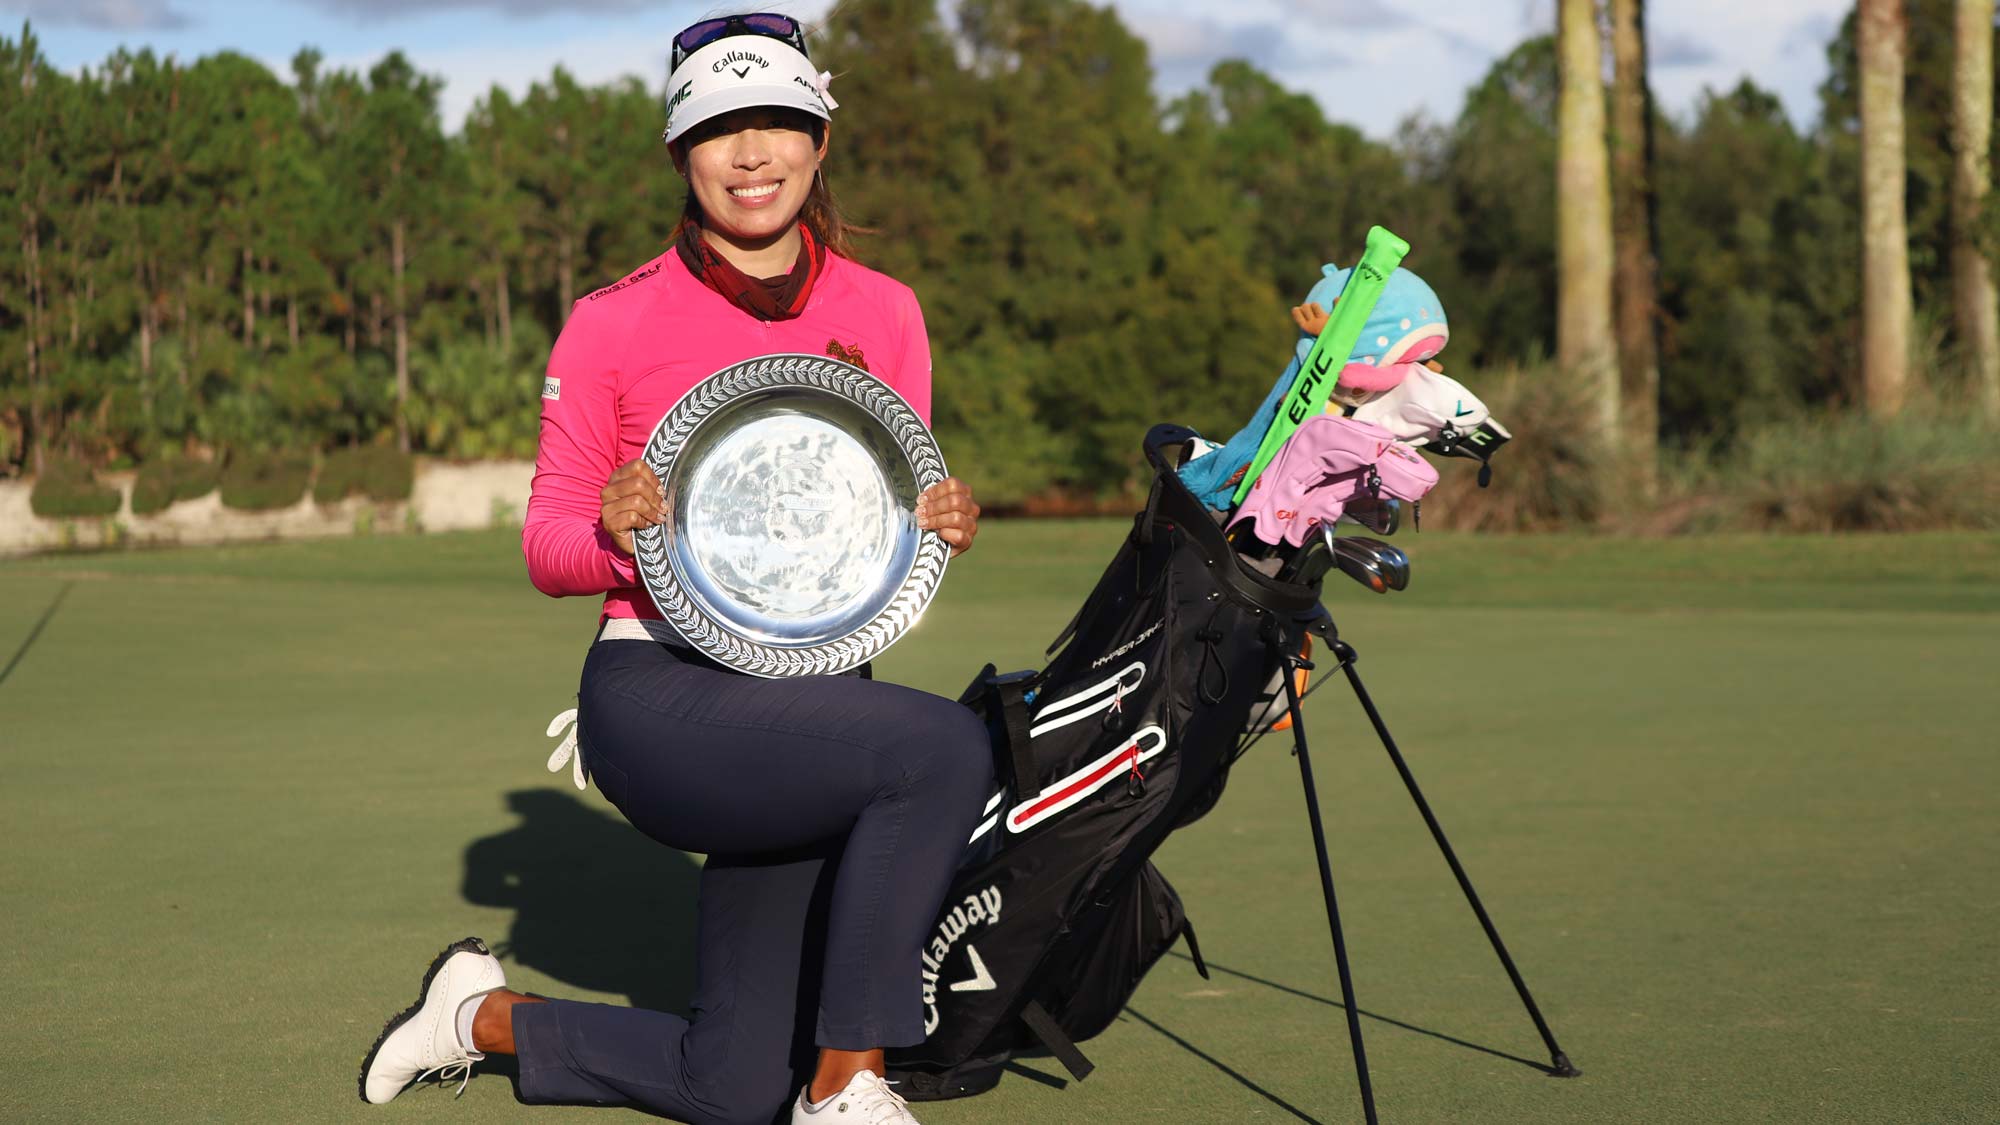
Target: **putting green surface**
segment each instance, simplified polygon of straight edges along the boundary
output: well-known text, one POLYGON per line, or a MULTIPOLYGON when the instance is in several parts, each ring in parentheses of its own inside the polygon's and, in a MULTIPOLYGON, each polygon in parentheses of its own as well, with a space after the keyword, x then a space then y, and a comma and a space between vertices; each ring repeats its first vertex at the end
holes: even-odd
MULTIPOLYGON (((1545 1051, 1353 699, 1337 681, 1308 704, 1309 729, 1379 1105, 1385 1122, 1993 1122, 2000 1114, 2000 538, 1990 536, 1642 541, 1477 538, 1403 532, 1414 588, 1381 598, 1334 576, 1327 598, 1363 674, 1581 1078, 1544 1077, 1545 1051)), ((31 559, 0 564, 0 1007, 0 1121, 493 1121, 621 1118, 627 1111, 521 1107, 499 1074, 370 1108, 356 1100, 354 1068, 385 1017, 410 1002, 427 959, 466 933, 503 946, 511 984, 551 994, 673 1007, 687 994, 694 859, 649 844, 599 798, 543 771, 548 718, 570 704, 594 605, 541 598, 526 584, 510 533, 31 559)), ((977 1100, 920 1108, 928 1123, 1358 1121, 1361 1114, 1294 758, 1273 738, 1241 763, 1215 813, 1171 838, 1158 863, 1183 894, 1214 972, 1205 982, 1177 951, 1149 976, 1123 1019, 1086 1048, 1100 1069, 1082 1084, 1038 1059, 977 1100)), ((1124 532, 1121 522, 991 524, 919 628, 877 665, 881 676, 952 694, 986 661, 1027 668, 1075 609, 1124 532)))

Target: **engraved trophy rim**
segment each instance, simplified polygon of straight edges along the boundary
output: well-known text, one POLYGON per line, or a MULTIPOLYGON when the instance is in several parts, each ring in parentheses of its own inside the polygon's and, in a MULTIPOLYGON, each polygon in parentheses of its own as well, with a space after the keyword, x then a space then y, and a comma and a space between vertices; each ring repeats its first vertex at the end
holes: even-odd
POLYGON ((854 440, 876 455, 878 469, 887 478, 906 476, 915 489, 910 501, 948 474, 933 435, 899 393, 877 378, 846 361, 803 353, 776 353, 725 366, 690 389, 657 423, 642 453, 669 495, 667 522, 634 532, 634 557, 643 585, 666 621, 693 647, 728 667, 756 676, 770 678, 846 672, 880 655, 914 625, 940 586, 950 551, 936 531, 916 529, 913 512, 896 535, 897 546, 868 620, 818 638, 787 639, 757 626, 755 610, 730 601, 699 575, 680 572, 693 565, 683 547, 685 511, 673 501, 691 450, 699 458, 703 440, 715 445, 713 422, 730 417, 748 399, 793 394, 804 400, 837 401, 842 419, 820 419, 843 428, 849 421, 881 427, 873 444, 857 433, 854 440), (902 464, 881 464, 884 446, 901 454, 902 464), (904 558, 908 569, 897 584, 887 582, 904 558))

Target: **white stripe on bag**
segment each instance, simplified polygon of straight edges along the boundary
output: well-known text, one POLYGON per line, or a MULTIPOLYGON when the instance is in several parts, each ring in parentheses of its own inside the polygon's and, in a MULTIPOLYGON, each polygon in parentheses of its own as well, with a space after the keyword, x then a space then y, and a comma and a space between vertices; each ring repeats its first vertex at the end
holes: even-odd
POLYGON ((1047 706, 1035 716, 1036 723, 1030 729, 1031 738, 1109 709, 1126 693, 1137 689, 1143 681, 1146 669, 1144 662, 1134 662, 1110 678, 1047 706), (1065 711, 1071 712, 1051 719, 1052 714, 1065 711))

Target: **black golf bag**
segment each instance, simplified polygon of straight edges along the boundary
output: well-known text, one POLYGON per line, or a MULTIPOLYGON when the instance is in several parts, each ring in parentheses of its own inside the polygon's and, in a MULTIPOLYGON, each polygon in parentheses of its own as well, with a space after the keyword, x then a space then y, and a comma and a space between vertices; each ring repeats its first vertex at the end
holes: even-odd
POLYGON ((1150 496, 1126 540, 1040 671, 997 674, 989 664, 962 701, 985 714, 993 731, 1000 789, 988 801, 924 954, 923 977, 928 1037, 922 1045, 890 1052, 889 1069, 903 1095, 917 1101, 968 1096, 993 1087, 1011 1055, 1040 1045, 1081 1078, 1091 1067, 1074 1045, 1108 1027, 1152 965, 1183 936, 1202 975, 1207 976, 1179 898, 1148 859, 1169 833, 1206 813, 1219 797, 1253 714, 1268 697, 1285 652, 1297 653, 1304 635, 1331 626, 1312 587, 1274 581, 1242 564, 1209 511, 1182 486, 1165 452, 1193 437, 1189 430, 1163 424, 1146 435, 1145 452, 1156 473, 1150 496))

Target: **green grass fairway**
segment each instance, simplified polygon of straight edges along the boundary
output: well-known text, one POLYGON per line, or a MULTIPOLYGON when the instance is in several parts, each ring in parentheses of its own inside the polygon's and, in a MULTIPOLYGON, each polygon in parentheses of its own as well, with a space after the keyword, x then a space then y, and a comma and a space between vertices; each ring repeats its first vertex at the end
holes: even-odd
MULTIPOLYGON (((1308 706, 1315 760, 1382 1118, 1387 1122, 1995 1122, 2000 1104, 2000 536, 1637 541, 1478 538, 1404 532, 1414 589, 1380 598, 1334 576, 1328 599, 1387 718, 1582 1078, 1544 1077, 1540 1043, 1353 700, 1337 682, 1308 706)), ((467 1122, 617 1119, 626 1111, 522 1108, 499 1074, 369 1108, 355 1098, 355 1066, 385 1017, 409 1002, 426 961, 447 942, 473 932, 505 946, 512 984, 554 994, 675 1006, 688 988, 693 860, 646 842, 600 800, 543 771, 548 718, 570 704, 595 605, 544 599, 527 586, 512 534, 498 533, 31 559, 0 564, 0 1008, 0 1120, 84 1122, 467 1122)), ((922 1108, 927 1123, 1357 1121, 1361 1117, 1294 759, 1275 738, 1244 760, 1216 812, 1170 840, 1159 865, 1181 891, 1216 973, 1205 982, 1179 954, 1161 962, 1115 1027, 1086 1047, 1100 1070, 1081 1084, 1039 1059, 981 1099, 922 1108)), ((953 694, 983 662, 1031 667, 1109 559, 1123 522, 991 524, 919 629, 879 663, 882 676, 953 694)))

